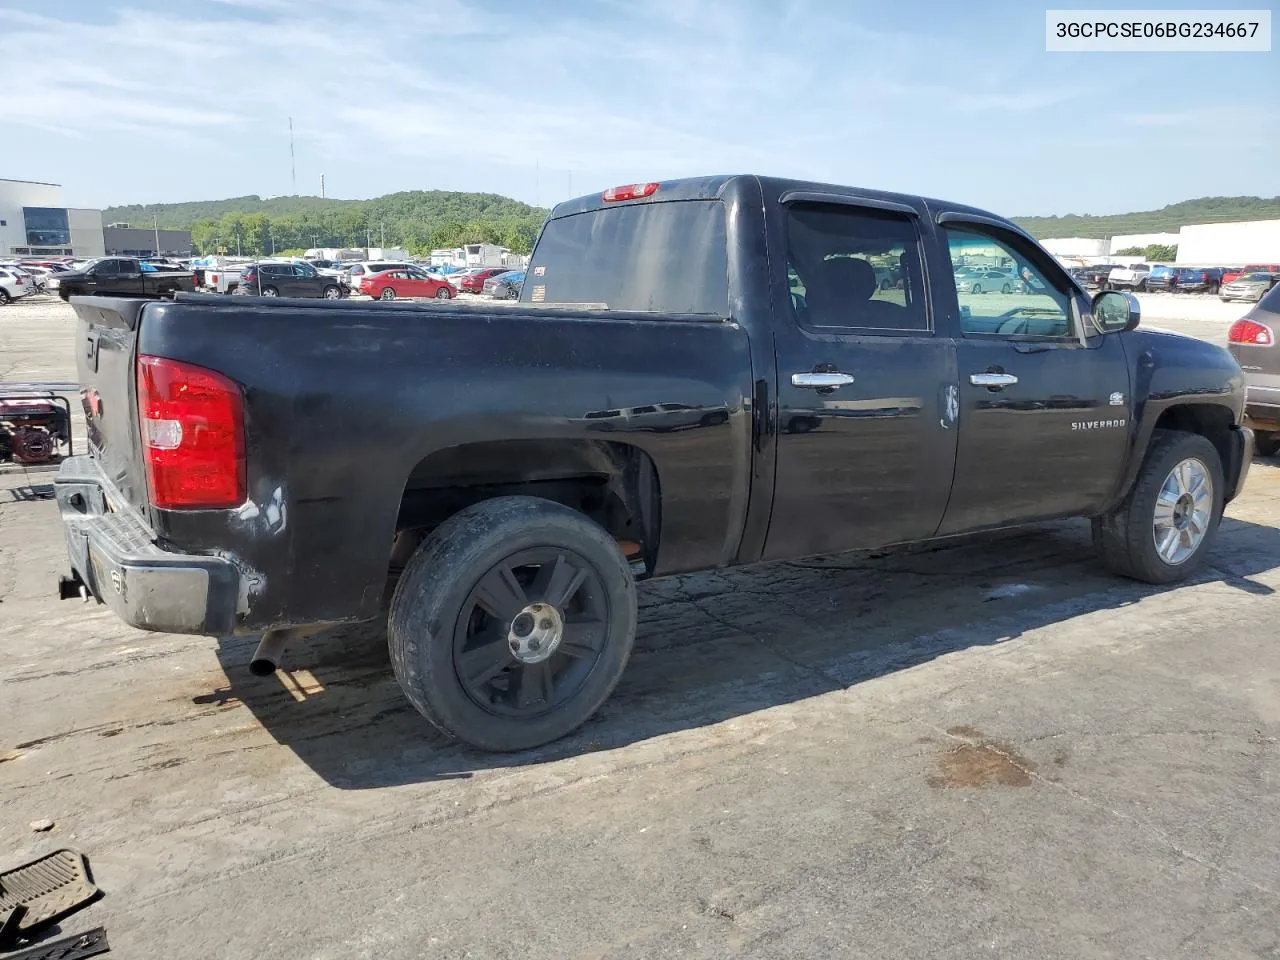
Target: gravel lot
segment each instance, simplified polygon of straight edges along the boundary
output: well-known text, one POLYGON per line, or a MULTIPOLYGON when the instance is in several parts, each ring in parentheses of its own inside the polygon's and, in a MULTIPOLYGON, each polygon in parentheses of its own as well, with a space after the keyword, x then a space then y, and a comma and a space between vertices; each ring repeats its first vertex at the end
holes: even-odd
MULTIPOLYGON (((1259 459, 1200 579, 1172 590, 1111 579, 1093 563, 1085 524, 1054 524, 887 556, 850 555, 664 580, 643 587, 637 652, 614 698, 578 736, 531 754, 495 759, 440 742, 396 690, 380 627, 333 631, 289 655, 284 672, 261 680, 246 671, 253 642, 147 634, 125 628, 103 609, 52 597, 66 560, 46 473, 0 473, 0 870, 63 845, 86 852, 106 898, 63 923, 68 933, 105 923, 116 957, 171 958, 674 957, 1256 957, 1280 954, 1280 673, 1273 621, 1280 578, 1280 467, 1259 459), (29 822, 51 818, 52 833, 32 833, 29 822)), ((0 380, 68 380, 74 375, 71 310, 56 300, 0 307, 0 380)), ((1153 294, 1142 301, 1157 323, 1219 341, 1247 305, 1153 294)))

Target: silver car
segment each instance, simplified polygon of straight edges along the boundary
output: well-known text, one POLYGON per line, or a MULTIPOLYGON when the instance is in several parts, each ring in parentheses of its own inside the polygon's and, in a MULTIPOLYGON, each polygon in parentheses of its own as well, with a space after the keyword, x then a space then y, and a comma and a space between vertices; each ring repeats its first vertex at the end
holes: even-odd
POLYGON ((1273 287, 1280 281, 1280 274, 1268 273, 1250 273, 1242 276, 1222 286, 1219 290, 1220 299, 1226 302, 1234 300, 1242 300, 1250 302, 1258 302, 1273 287))
POLYGON ((966 267, 955 271, 955 284, 958 293, 978 294, 996 292, 1010 295, 1015 289, 1019 281, 1012 273, 998 269, 966 267))

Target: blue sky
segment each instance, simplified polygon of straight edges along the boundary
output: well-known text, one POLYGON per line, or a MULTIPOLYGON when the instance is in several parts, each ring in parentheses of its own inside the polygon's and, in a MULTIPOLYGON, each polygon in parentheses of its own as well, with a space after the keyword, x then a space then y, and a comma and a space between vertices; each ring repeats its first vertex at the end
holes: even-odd
POLYGON ((1044 52, 1044 4, 826 0, 145 0, 62 0, 58 4, 0 2, 5 47, 0 63, 0 177, 60 181, 72 206, 292 193, 287 122, 294 117, 298 193, 316 194, 324 172, 329 197, 363 198, 403 189, 488 190, 543 205, 618 183, 720 172, 758 172, 941 196, 1013 215, 1117 212, 1150 208, 1202 195, 1280 194, 1280 54, 1069 54, 1044 52))

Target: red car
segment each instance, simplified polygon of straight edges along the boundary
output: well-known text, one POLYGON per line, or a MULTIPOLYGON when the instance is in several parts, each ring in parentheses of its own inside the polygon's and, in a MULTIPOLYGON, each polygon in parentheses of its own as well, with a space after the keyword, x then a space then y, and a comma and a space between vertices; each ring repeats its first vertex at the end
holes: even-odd
POLYGON ((508 271, 507 267, 497 267, 495 268, 486 268, 470 271, 458 281, 458 287, 464 291, 477 294, 482 293, 484 281, 508 271))
POLYGON ((1280 273, 1280 264, 1253 264, 1238 270, 1232 270, 1225 272, 1221 279, 1221 284, 1224 285, 1238 279, 1243 276, 1254 273, 1280 273))
POLYGON ((456 295, 453 286, 445 280, 430 275, 424 271, 416 269, 393 269, 363 276, 360 280, 360 292, 381 300, 392 300, 398 297, 420 297, 442 299, 450 299, 456 295))

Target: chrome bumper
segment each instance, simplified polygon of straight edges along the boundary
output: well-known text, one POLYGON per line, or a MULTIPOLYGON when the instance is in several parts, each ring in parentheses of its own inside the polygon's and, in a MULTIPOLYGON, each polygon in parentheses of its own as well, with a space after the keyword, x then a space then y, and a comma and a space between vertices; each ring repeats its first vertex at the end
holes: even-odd
POLYGON ((115 493, 94 458, 75 456, 64 461, 54 481, 56 499, 64 530, 68 554, 75 577, 94 597, 130 625, 146 630, 218 636, 233 633, 241 579, 239 570, 227 559, 170 552, 159 547, 144 519, 115 493))

